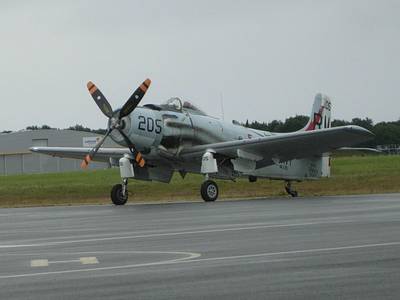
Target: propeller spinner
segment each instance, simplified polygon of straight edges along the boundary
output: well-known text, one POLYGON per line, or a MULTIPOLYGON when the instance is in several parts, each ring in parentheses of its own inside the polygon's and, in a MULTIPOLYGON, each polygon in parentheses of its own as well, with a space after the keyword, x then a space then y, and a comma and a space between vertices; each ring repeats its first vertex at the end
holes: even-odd
POLYGON ((81 164, 81 168, 87 168, 89 164, 93 159, 105 140, 114 129, 118 130, 124 139, 134 157, 137 164, 141 167, 145 167, 145 161, 142 156, 142 154, 138 151, 133 143, 125 133, 121 129, 121 119, 133 112, 141 100, 143 98, 151 83, 151 79, 146 79, 135 91, 122 107, 119 111, 119 113, 114 112, 111 106, 105 97, 95 84, 90 81, 87 83, 87 87, 95 102, 105 116, 110 119, 109 126, 106 133, 96 144, 84 158, 81 164))

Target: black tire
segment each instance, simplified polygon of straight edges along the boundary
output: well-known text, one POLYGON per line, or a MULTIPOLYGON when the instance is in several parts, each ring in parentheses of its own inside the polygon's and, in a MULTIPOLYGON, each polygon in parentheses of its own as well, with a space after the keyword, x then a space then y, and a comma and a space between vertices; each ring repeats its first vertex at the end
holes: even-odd
POLYGON ((211 202, 215 201, 218 197, 218 188, 217 184, 214 181, 210 180, 206 180, 201 186, 201 193, 202 199, 206 202, 211 202))
POLYGON ((250 175, 248 178, 249 182, 254 183, 252 182, 256 182, 258 178, 256 177, 258 176, 254 176, 250 175))
POLYGON ((121 184, 118 184, 114 185, 111 191, 111 199, 114 205, 123 205, 127 202, 128 198, 128 195, 125 196, 125 198, 122 194, 122 186, 121 184))

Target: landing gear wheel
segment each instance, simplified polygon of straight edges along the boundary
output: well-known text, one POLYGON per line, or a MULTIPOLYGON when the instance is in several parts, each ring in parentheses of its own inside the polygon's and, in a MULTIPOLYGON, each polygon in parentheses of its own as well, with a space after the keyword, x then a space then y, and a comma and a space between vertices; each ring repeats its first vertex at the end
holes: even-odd
POLYGON ((287 181, 285 187, 286 192, 293 197, 297 197, 298 196, 298 192, 296 190, 292 190, 291 183, 290 181, 287 181))
POLYGON ((128 198, 127 189, 125 192, 125 196, 123 192, 123 188, 122 184, 118 184, 114 185, 111 191, 111 199, 114 205, 123 205, 127 202, 128 198))
POLYGON ((214 181, 210 180, 206 180, 201 186, 201 193, 202 199, 206 202, 210 202, 215 201, 218 197, 218 187, 216 183, 214 181))

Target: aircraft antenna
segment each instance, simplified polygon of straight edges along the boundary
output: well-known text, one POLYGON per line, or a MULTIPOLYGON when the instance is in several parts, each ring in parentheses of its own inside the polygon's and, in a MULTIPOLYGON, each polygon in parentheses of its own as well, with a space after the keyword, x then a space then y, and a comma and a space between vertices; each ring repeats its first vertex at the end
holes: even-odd
POLYGON ((221 115, 223 122, 224 120, 224 111, 223 100, 223 96, 222 92, 220 92, 220 97, 221 111, 221 115))

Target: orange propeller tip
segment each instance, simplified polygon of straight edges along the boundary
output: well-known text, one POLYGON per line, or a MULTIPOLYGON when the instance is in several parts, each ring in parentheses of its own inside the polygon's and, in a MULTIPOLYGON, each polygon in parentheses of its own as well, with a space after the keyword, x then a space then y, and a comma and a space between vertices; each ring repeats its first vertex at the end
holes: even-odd
POLYGON ((141 159, 139 163, 138 163, 141 168, 142 166, 142 169, 145 165, 145 160, 143 159, 141 159))
POLYGON ((92 94, 97 91, 97 87, 90 81, 89 83, 88 81, 87 88, 90 93, 90 94, 94 95, 92 94))
POLYGON ((92 81, 88 81, 87 85, 87 89, 90 90, 94 87, 95 87, 95 85, 92 81))
POLYGON ((92 159, 89 154, 88 155, 87 154, 81 163, 81 167, 82 169, 86 169, 87 168, 89 163, 92 159))
POLYGON ((143 82, 148 86, 151 84, 151 80, 148 78, 143 82))

